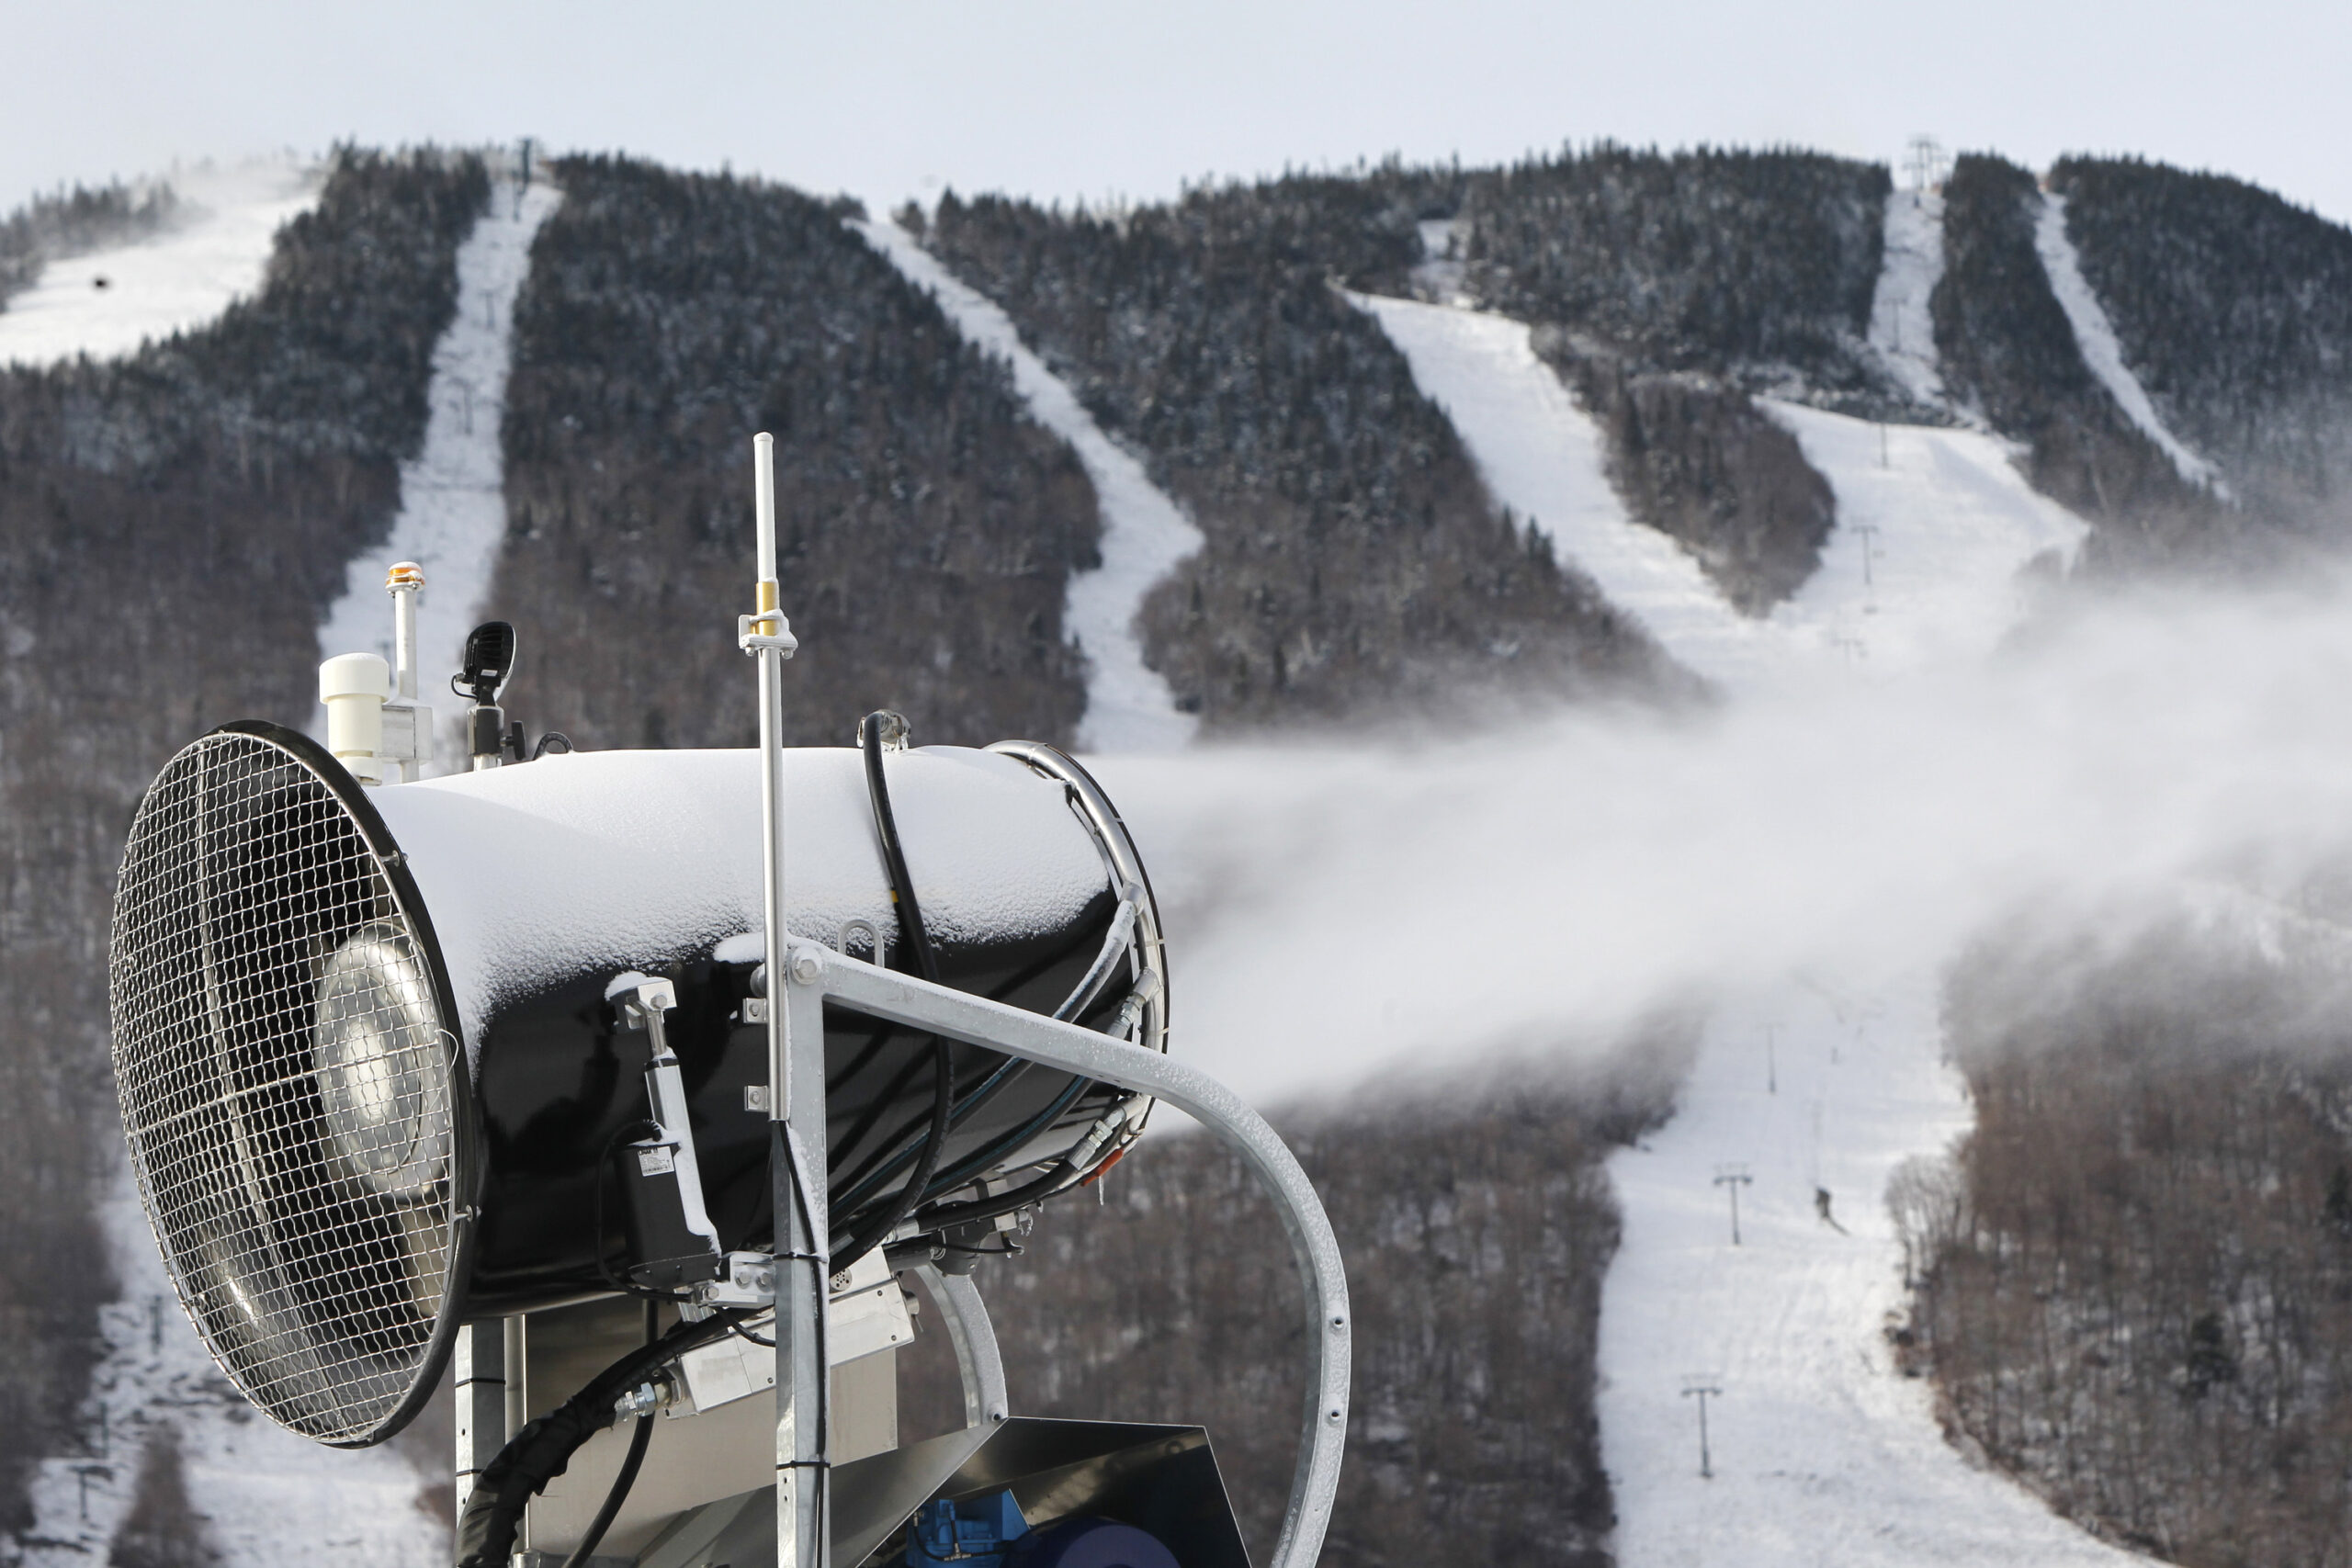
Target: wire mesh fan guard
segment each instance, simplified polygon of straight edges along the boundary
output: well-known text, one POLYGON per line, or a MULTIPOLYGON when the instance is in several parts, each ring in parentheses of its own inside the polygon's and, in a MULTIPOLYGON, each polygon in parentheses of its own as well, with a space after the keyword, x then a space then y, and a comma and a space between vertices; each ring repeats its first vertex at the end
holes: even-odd
POLYGON ((254 1404, 288 1428, 339 1447, 379 1442, 406 1424, 437 1379, 454 1328, 453 1287, 461 1282, 473 1168, 467 1075, 447 1021, 453 1013, 430 927, 386 829, 348 774, 308 738, 270 725, 227 726, 180 751, 150 785, 127 842, 115 908, 110 985, 114 1066, 130 1154, 141 1198, 181 1300, 221 1369, 254 1404))

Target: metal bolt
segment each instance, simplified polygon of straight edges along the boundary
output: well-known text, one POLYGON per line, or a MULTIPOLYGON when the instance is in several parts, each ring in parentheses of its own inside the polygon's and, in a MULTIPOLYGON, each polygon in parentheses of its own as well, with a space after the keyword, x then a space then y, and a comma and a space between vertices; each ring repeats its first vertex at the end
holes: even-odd
POLYGON ((820 979, 822 973, 822 960, 815 950, 806 947, 795 949, 790 963, 790 976, 795 982, 804 985, 814 985, 820 979))

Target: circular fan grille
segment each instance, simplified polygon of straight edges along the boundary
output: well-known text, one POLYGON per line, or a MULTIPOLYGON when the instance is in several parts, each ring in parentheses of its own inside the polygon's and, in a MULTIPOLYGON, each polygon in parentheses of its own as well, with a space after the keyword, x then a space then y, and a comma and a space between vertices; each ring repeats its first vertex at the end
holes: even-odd
POLYGON ((390 1437, 421 1404, 447 1353, 463 1186, 463 1077, 430 931, 380 822, 339 766, 303 737, 258 724, 217 731, 179 752, 153 784, 131 827, 116 901, 111 968, 114 1063, 125 1129, 141 1194, 182 1302, 222 1369, 254 1404, 288 1427, 327 1443, 355 1447, 390 1437))

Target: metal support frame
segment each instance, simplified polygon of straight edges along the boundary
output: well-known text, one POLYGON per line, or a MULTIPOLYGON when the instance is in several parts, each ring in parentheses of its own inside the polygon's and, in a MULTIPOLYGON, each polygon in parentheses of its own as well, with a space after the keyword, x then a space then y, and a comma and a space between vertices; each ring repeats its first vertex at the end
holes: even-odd
MULTIPOLYGON (((1307 1297, 1306 1338, 1316 1374, 1309 1380, 1305 1432, 1272 1568, 1312 1568, 1325 1539, 1345 1444, 1351 1341, 1346 1282, 1335 1235, 1309 1181, 1275 1133, 1224 1084, 1168 1056, 1083 1028, 897 974, 794 940, 786 924, 783 665, 797 646, 780 610, 772 435, 753 438, 757 573, 754 615, 739 617, 738 646, 756 660, 759 688, 772 1176, 775 1216, 776 1568, 831 1568, 827 1323, 830 1233, 823 1008, 829 998, 876 1017, 1169 1100, 1224 1137, 1244 1158, 1275 1201, 1307 1297)), ((954 1284, 925 1279, 950 1322, 966 1387, 967 1419, 1002 1418, 1004 1384, 992 1331, 968 1279, 954 1284)), ((1148 886, 1115 816, 1082 771, 1036 749, 1004 748, 1071 789, 1124 886, 1148 886)), ((1160 984, 1137 988, 1136 1040, 1157 1046, 1165 1038, 1164 962, 1156 920, 1141 921, 1140 965, 1160 984)))
POLYGON ((765 973, 768 977, 770 1162, 775 1230, 775 1318, 777 1401, 775 1455, 777 1568, 830 1568, 828 1312, 828 1193, 825 1181, 826 1106, 821 1010, 775 1005, 786 948, 783 665, 797 647, 781 610, 777 566, 773 436, 763 432, 753 439, 756 537, 755 614, 739 618, 738 643, 757 663, 762 791, 765 973), (808 1157, 812 1138, 818 1158, 808 1157))
POLYGON ((506 1322, 500 1318, 466 1324, 458 1329, 454 1347, 455 1440, 455 1508, 461 1517, 478 1475, 495 1459, 509 1438, 508 1393, 510 1376, 519 1382, 521 1368, 508 1369, 506 1322))
POLYGON ((820 1040, 823 1005, 831 1000, 876 1019, 919 1029, 1165 1100, 1216 1132, 1240 1154, 1275 1202, 1306 1291, 1307 1343, 1315 1366, 1289 1504, 1272 1568, 1312 1568, 1328 1529, 1345 1442, 1351 1370, 1351 1322, 1343 1266, 1331 1226, 1305 1172, 1272 1129, 1228 1088, 1195 1067, 1081 1027, 876 967, 810 942, 793 942, 784 971, 789 1005, 771 1010, 792 1015, 794 1032, 820 1040))
POLYGON ((1001 1356, 984 1302, 974 1281, 967 1275, 949 1275, 933 1264, 918 1264, 913 1270, 939 1312, 956 1353, 964 1396, 967 1428, 993 1425, 1009 1418, 1009 1397, 1001 1356))

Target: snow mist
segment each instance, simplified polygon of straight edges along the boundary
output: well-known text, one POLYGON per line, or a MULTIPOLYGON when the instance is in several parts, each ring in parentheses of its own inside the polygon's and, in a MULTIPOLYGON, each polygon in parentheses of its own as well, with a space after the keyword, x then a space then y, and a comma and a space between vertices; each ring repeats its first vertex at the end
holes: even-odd
POLYGON ((1804 690, 1771 691, 1698 714, 1567 711, 1503 728, 1387 742, 1202 749, 1180 757, 1103 759, 1096 765, 1136 831, 1170 916, 1178 1050, 1263 1103, 1399 1073, 1410 1077, 1504 1057, 1594 1050, 1665 1005, 1736 998, 1824 972, 1849 983, 1941 966, 1973 935, 2021 919, 2098 920, 2120 931, 2137 915, 2177 914, 2184 892, 2226 886, 2233 899, 2293 901, 2319 864, 2352 839, 2352 581, 2335 575, 2286 592, 2138 596, 2050 613, 1985 663, 1877 679, 1864 667, 1804 690))

